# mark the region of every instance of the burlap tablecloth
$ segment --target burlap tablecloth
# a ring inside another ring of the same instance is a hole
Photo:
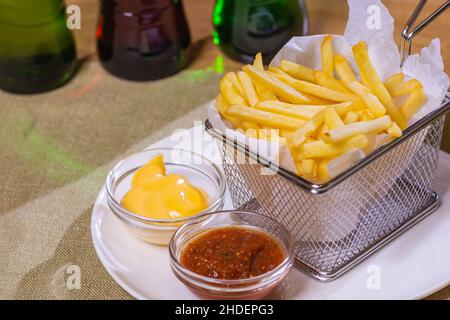
[[[113,164],[125,155],[143,148],[172,132],[175,128],[190,128],[196,120],[206,119],[205,104],[215,96],[219,79],[225,70],[235,70],[239,65],[223,58],[213,45],[209,36],[210,28],[200,24],[192,29],[195,43],[193,63],[188,69],[173,77],[149,83],[133,83],[117,79],[106,73],[97,61],[92,33],[95,26],[97,3],[91,0],[72,1],[82,5],[84,17],[83,30],[76,33],[80,55],[80,69],[72,81],[65,86],[52,92],[30,96],[11,95],[0,91],[0,299],[126,299],[131,297],[119,287],[106,272],[95,253],[91,239],[90,223],[93,203],[105,180],[106,174]],[[210,15],[212,1],[196,0],[186,6],[191,21],[195,13],[201,16]],[[79,266],[81,273],[81,288],[69,289],[66,284],[70,266]],[[450,287],[433,296],[437,298],[449,298]]]

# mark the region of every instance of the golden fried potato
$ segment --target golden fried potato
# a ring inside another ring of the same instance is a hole
[[[330,141],[335,142],[339,142],[360,134],[379,133],[388,129],[392,124],[392,120],[388,115],[383,117],[368,121],[363,121],[357,122],[350,124],[334,129],[328,131],[325,135]]]
[[[231,81],[226,78],[224,78],[220,83],[220,90],[222,94],[229,104],[233,104],[246,105],[246,102],[243,97],[239,94],[237,90],[233,85]]]
[[[294,103],[306,103],[310,100],[293,88],[287,85],[280,80],[273,76],[250,65],[247,65],[242,69],[246,72],[253,78],[261,83],[272,91],[278,96],[285,99],[289,102]]]
[[[406,119],[402,114],[399,109],[395,104],[392,98],[380,78],[372,64],[368,54],[367,45],[365,42],[360,42],[352,47],[354,56],[361,73],[365,80],[372,91],[380,100],[386,108],[388,113],[392,120],[397,123],[402,130],[406,128],[407,124]]]
[[[332,39],[331,35],[327,35],[329,36],[326,36],[322,43],[321,47],[322,65],[322,70],[330,80],[334,78],[334,56],[332,43]]]
[[[401,112],[405,118],[409,121],[412,117],[418,110],[423,104],[426,100],[426,96],[421,88],[417,88],[412,91],[412,92],[404,104],[400,107]]]
[[[387,90],[388,90],[391,95],[391,96],[396,97],[404,95],[411,93],[414,89],[418,88],[422,88],[422,84],[416,79],[412,79],[405,82],[395,83],[386,85]]]
[[[300,105],[296,105],[275,101],[265,101],[258,103],[255,107],[256,109],[284,115],[304,120],[308,120],[319,112],[326,108],[325,107],[319,106],[314,106],[306,105],[304,106]]]
[[[325,109],[317,114],[312,118],[305,123],[292,134],[288,139],[288,143],[291,148],[296,148],[304,143],[324,122],[325,114]]]
[[[316,80],[314,74],[314,70],[311,69],[299,64],[285,60],[280,61],[280,69],[292,77],[296,78],[295,79],[307,81],[312,83],[316,83]]]
[[[239,71],[237,75],[237,76],[242,87],[244,92],[244,96],[251,107],[254,107],[259,101],[253,82],[250,76],[246,73],[242,71]]]
[[[247,107],[238,105],[232,105],[226,112],[227,115],[244,121],[248,121],[257,123],[264,126],[283,128],[293,130],[295,130],[302,126],[306,121],[282,115],[276,114]]]
[[[367,146],[369,141],[366,135],[361,134],[339,143],[327,143],[322,140],[318,140],[311,142],[304,143],[299,149],[299,158],[302,159],[323,158],[330,159],[334,158],[353,149],[361,149]]]
[[[264,71],[264,66],[263,62],[262,55],[261,53],[257,53],[257,56],[256,54],[255,59],[253,65],[255,67],[262,71]]]
[[[329,89],[345,93],[351,93],[340,81],[333,78],[329,78],[325,72],[321,71],[315,71],[314,74],[318,84]]]

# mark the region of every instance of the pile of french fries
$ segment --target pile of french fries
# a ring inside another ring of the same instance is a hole
[[[344,56],[334,53],[331,36],[326,36],[321,46],[322,70],[313,70],[305,66],[289,61],[283,60],[278,67],[270,67],[265,71],[261,54],[256,55],[253,65],[246,65],[237,73],[227,73],[220,83],[220,92],[216,101],[217,110],[223,118],[231,124],[233,128],[253,138],[271,140],[275,140],[288,147],[294,160],[298,175],[310,181],[324,183],[332,179],[360,159],[355,154],[368,155],[379,147],[401,136],[412,117],[420,108],[426,100],[421,83],[415,79],[405,81],[403,73],[395,74],[383,82],[370,60],[366,43],[361,42],[351,47],[360,75],[360,81]]]

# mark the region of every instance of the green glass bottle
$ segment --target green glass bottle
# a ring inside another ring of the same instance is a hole
[[[224,53],[234,59],[247,63],[253,61],[255,54],[259,52],[263,54],[264,62],[268,63],[279,50],[291,37],[305,35],[308,27],[306,8],[303,0],[217,0],[213,14],[213,22],[214,28],[213,37],[214,41],[221,49]]]
[[[63,0],[0,0],[0,89],[11,92],[28,94],[47,91],[62,85],[70,79],[76,69],[76,50],[73,35],[67,27],[65,7]]]

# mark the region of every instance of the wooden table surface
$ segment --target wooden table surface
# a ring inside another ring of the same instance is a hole
[[[204,68],[213,64],[216,59],[221,53],[212,43],[211,33],[212,29],[211,18],[214,0],[185,0],[184,5],[189,22],[194,43],[196,55],[191,68]],[[307,0],[310,19],[310,34],[322,34],[326,33],[343,34],[348,15],[347,0]],[[80,57],[84,57],[95,54],[96,49],[94,35],[98,12],[98,1],[88,0],[68,0],[66,2],[80,5],[82,14],[82,29],[76,32],[79,53]],[[442,52],[447,73],[450,73],[450,35],[448,31],[448,22],[450,15],[450,11],[445,13],[424,30],[414,41],[413,52],[417,52],[422,47],[428,45],[431,40],[437,37],[441,38]],[[399,44],[402,29],[416,5],[418,1],[412,0],[384,0],[383,2],[390,11],[395,20],[395,39]],[[429,14],[445,1],[439,0],[430,0],[420,17],[424,17]],[[450,124],[447,120],[443,144],[443,149],[450,152]],[[450,299],[450,286],[429,297],[437,299]],[[225,70],[237,70],[241,64],[225,58],[224,63]]]

